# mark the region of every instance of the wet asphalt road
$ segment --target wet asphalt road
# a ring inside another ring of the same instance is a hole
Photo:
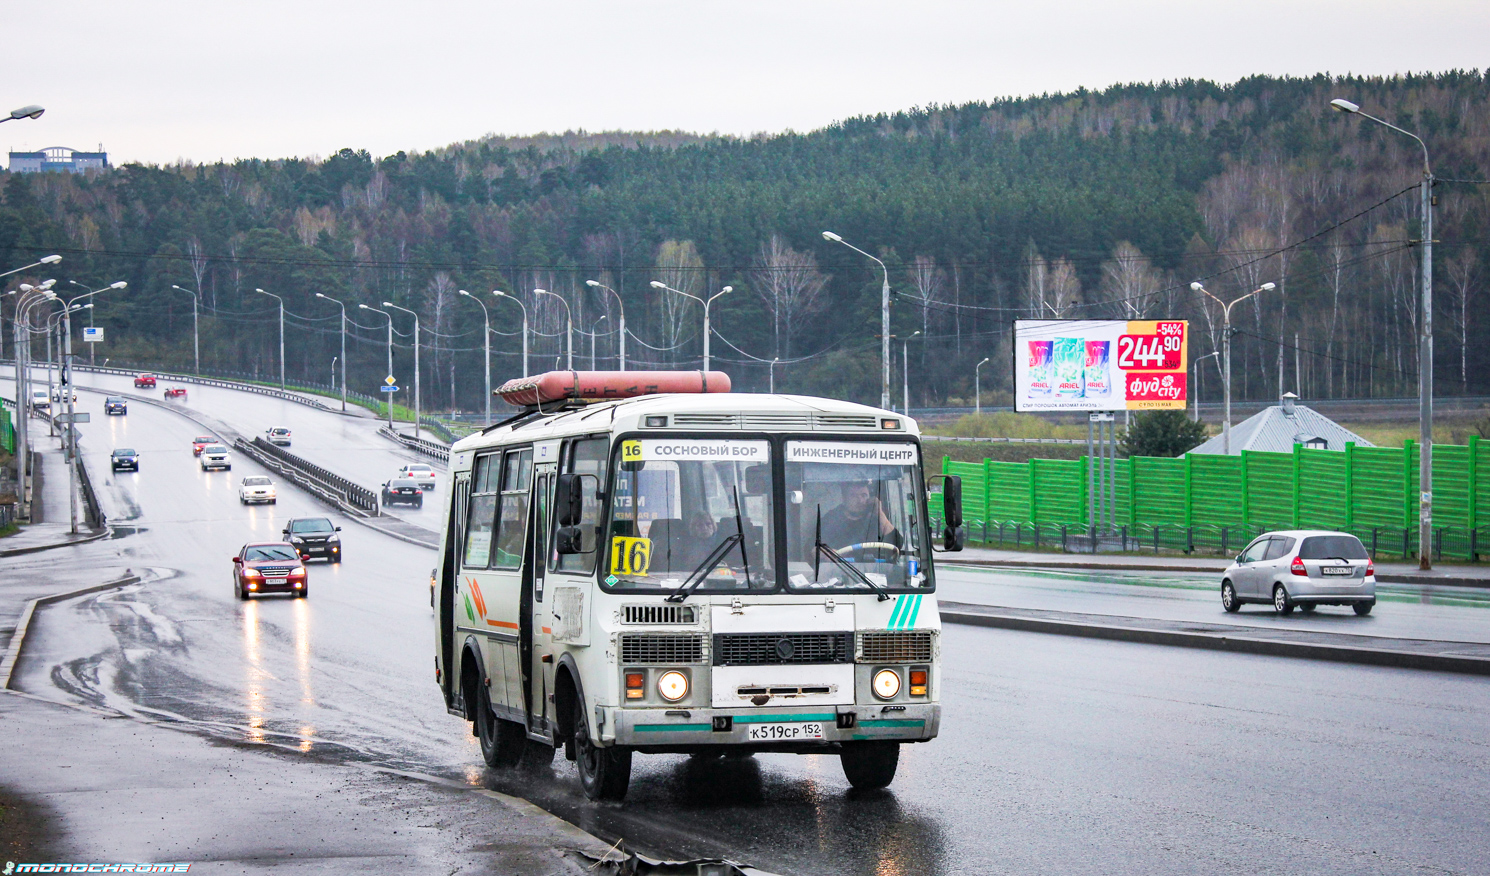
[[[1490,688],[1483,679],[951,626],[944,633],[943,733],[935,742],[905,748],[897,781],[886,793],[850,793],[835,758],[776,755],[706,763],[679,756],[638,756],[630,795],[622,805],[586,803],[568,763],[498,775],[485,772],[466,724],[445,713],[434,684],[427,584],[430,553],[342,520],[347,557],[341,567],[312,564],[310,600],[270,598],[241,605],[230,591],[228,557],[248,538],[273,537],[285,516],[334,513],[283,485],[279,505],[241,508],[229,483],[259,470],[240,457],[231,473],[202,474],[189,450],[196,426],[166,411],[132,404],[128,418],[96,418],[84,441],[114,523],[135,523],[140,530],[111,544],[129,564],[170,575],[140,587],[74,601],[43,612],[20,668],[22,689],[189,719],[214,735],[286,741],[309,752],[421,769],[520,794],[604,836],[675,854],[724,855],[782,873],[1484,873],[1490,856]],[[296,409],[265,423],[236,392],[217,390],[227,398],[209,412],[247,433],[284,422],[310,459],[320,430],[358,433],[360,451],[333,457],[381,468],[371,426],[269,399],[250,399]],[[141,474],[107,475],[106,452],[128,444],[144,452]],[[960,578],[947,582],[949,599],[978,583]],[[1052,588],[1079,602],[1080,587],[1068,581]],[[988,584],[1039,593],[1049,584]],[[192,387],[192,403],[208,407],[207,391]],[[1094,599],[1139,598],[1120,590]]]

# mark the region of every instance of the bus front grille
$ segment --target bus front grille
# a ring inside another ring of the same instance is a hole
[[[866,631],[859,633],[859,662],[870,663],[899,663],[930,662],[932,658],[932,631]]]
[[[713,666],[849,663],[853,659],[852,634],[848,632],[824,632],[820,633],[749,633],[715,634],[713,642]]]
[[[704,637],[698,634],[676,635],[624,634],[620,637],[621,661],[625,664],[683,664],[704,662]]]
[[[692,605],[652,604],[648,605],[627,605],[622,607],[622,622],[628,624],[681,625],[694,625],[697,621],[696,607]]]

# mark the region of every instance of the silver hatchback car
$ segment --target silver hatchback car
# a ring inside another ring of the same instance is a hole
[[[1357,615],[1368,615],[1376,602],[1374,564],[1360,540],[1350,533],[1318,530],[1295,530],[1264,533],[1252,542],[1224,572],[1221,589],[1222,605],[1227,612],[1237,612],[1244,603],[1270,603],[1279,614],[1290,614],[1296,606],[1307,614],[1320,605],[1350,605]]]

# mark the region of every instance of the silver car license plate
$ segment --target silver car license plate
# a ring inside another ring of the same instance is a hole
[[[792,723],[772,723],[750,724],[748,738],[751,741],[790,741],[808,739],[823,739],[823,725],[819,722],[794,722]]]
[[[1355,573],[1355,568],[1348,566],[1323,566],[1320,573],[1325,576],[1353,576]]]

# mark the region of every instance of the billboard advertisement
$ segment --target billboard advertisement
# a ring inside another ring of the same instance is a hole
[[[1185,409],[1187,397],[1188,327],[1185,320],[1016,320],[1014,324],[1014,408],[1020,412]]]

